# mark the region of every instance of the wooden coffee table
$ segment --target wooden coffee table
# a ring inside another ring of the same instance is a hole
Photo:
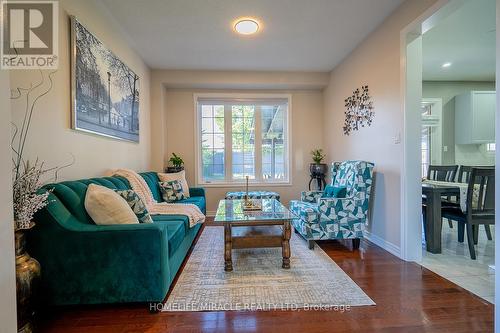
[[[232,249],[255,248],[282,247],[282,268],[290,269],[290,248],[291,226],[290,222],[293,217],[292,213],[278,201],[275,199],[261,199],[262,210],[256,211],[244,211],[243,206],[244,200],[220,200],[214,222],[224,225],[224,247],[225,271],[233,271],[232,258]]]

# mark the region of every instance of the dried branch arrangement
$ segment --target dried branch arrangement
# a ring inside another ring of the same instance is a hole
[[[39,191],[43,184],[41,180],[44,175],[48,173],[53,174],[49,181],[55,181],[58,177],[58,171],[73,164],[74,160],[70,163],[61,167],[45,168],[43,163],[36,158],[34,163],[30,163],[29,159],[24,158],[25,149],[33,115],[37,102],[51,91],[53,86],[52,76],[56,71],[50,72],[46,78],[40,69],[40,81],[36,83],[31,83],[29,87],[19,87],[11,91],[11,99],[25,99],[23,118],[21,128],[12,123],[13,133],[11,143],[11,148],[13,153],[12,160],[13,168],[12,172],[13,182],[13,201],[15,230],[31,228],[34,214],[48,204],[48,198],[51,191]],[[48,87],[44,88],[45,84],[48,79]]]

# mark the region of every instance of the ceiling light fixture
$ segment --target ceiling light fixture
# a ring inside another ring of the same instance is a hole
[[[440,67],[444,68],[447,68],[451,66],[453,64],[451,62],[447,62],[441,65],[443,66]]]
[[[236,21],[234,25],[234,30],[238,33],[244,35],[251,35],[257,33],[259,29],[259,23],[254,19],[248,18],[244,18]]]

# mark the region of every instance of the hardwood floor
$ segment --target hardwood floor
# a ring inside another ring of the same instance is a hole
[[[146,305],[95,306],[61,308],[50,310],[40,324],[40,332],[232,332],[404,332],[493,332],[493,305],[418,265],[402,261],[387,252],[367,241],[362,241],[360,249],[352,252],[350,242],[325,241],[317,244],[376,302],[377,306],[354,307],[345,312],[321,311],[274,311],[204,312],[164,312],[156,314],[150,314]]]

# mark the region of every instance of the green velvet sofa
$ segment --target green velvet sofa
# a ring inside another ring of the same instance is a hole
[[[28,241],[29,253],[40,262],[42,269],[41,289],[44,303],[51,305],[90,304],[131,302],[159,302],[164,299],[175,276],[179,269],[201,226],[189,227],[188,217],[180,215],[152,215],[154,224],[115,225],[103,226],[95,225],[84,208],[84,200],[88,184],[92,183],[101,185],[114,189],[129,189],[130,185],[126,179],[121,177],[105,177],[63,182],[47,185],[52,191],[49,204],[35,216],[36,226],[30,231]],[[205,214],[206,210],[205,192],[203,188],[190,188],[190,197],[181,202],[196,204]],[[150,188],[157,202],[163,202],[158,183],[158,175],[154,172],[140,173]]]

